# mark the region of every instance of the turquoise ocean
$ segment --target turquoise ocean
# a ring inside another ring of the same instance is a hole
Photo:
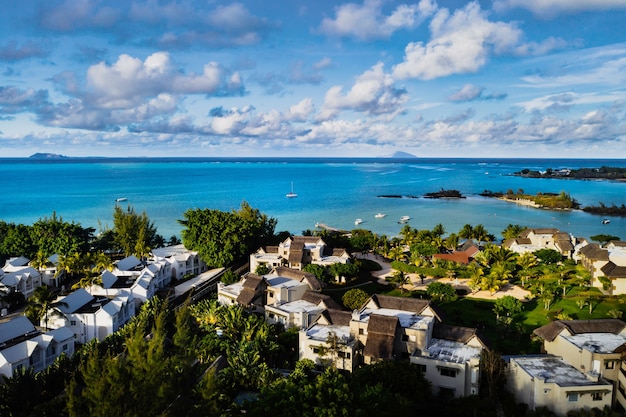
[[[284,158],[239,159],[233,158],[73,158],[54,160],[3,158],[0,162],[0,219],[7,222],[30,224],[53,213],[67,221],[98,229],[112,226],[112,215],[115,204],[130,205],[138,212],[145,211],[163,236],[180,235],[181,227],[177,222],[188,208],[204,208],[226,210],[237,209],[243,200],[279,221],[276,230],[298,234],[320,223],[347,230],[355,229],[355,218],[364,220],[359,227],[390,236],[398,235],[402,225],[397,222],[401,216],[411,216],[409,224],[416,229],[430,229],[440,222],[448,233],[458,232],[464,224],[481,225],[498,238],[509,223],[532,227],[554,227],[577,236],[588,237],[597,234],[611,234],[626,239],[626,218],[610,217],[610,224],[602,224],[603,217],[578,211],[550,211],[526,207],[480,196],[484,190],[501,191],[522,189],[527,193],[566,191],[583,205],[626,204],[626,182],[594,181],[522,178],[510,175],[525,168],[536,170],[609,166],[626,167],[626,160],[530,159],[460,159],[332,158],[328,159]],[[421,198],[426,193],[443,189],[458,189],[467,199],[443,200]],[[379,198],[380,195],[414,196],[418,198]],[[298,198],[285,198],[292,185]],[[386,213],[386,218],[375,218],[376,213]],[[127,198],[122,203],[116,203],[117,198]]]

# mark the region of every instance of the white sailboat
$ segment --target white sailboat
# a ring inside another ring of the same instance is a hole
[[[293,182],[291,182],[291,191],[288,193],[286,195],[287,198],[294,198],[298,196],[294,191],[293,188]]]

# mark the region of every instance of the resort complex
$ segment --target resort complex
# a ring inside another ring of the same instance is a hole
[[[0,374],[8,381],[25,369],[42,372],[62,356],[71,357],[93,342],[105,343],[121,331],[154,299],[166,300],[175,309],[212,299],[218,308],[233,309],[295,336],[294,361],[311,363],[315,373],[330,370],[350,375],[361,369],[390,361],[414,366],[428,383],[432,395],[442,398],[486,397],[495,389],[502,388],[517,402],[532,410],[547,409],[559,417],[583,409],[626,409],[626,323],[620,319],[622,310],[612,313],[613,318],[573,319],[560,310],[547,324],[535,327],[530,338],[541,348],[533,352],[501,351],[506,342],[491,339],[483,323],[451,318],[447,307],[458,298],[485,296],[493,306],[502,335],[513,335],[509,327],[524,305],[539,302],[547,312],[556,294],[577,290],[597,293],[596,299],[626,295],[626,242],[614,240],[599,245],[552,228],[524,228],[498,245],[479,235],[443,240],[441,231],[416,231],[406,226],[402,237],[353,254],[348,248],[334,247],[330,242],[347,242],[355,251],[359,230],[343,237],[326,233],[309,236],[288,236],[274,246],[262,246],[253,251],[236,267],[211,268],[198,250],[190,250],[181,243],[152,250],[144,256],[131,255],[120,258],[78,283],[59,255],[50,256],[45,262],[36,263],[22,255],[7,259],[0,273],[3,315],[0,325]],[[42,301],[45,290],[54,294],[43,306],[35,323],[29,321],[11,301],[22,297],[28,305]],[[368,259],[378,266],[364,282],[352,272]],[[227,325],[214,318],[197,319],[210,324],[222,338]],[[547,270],[555,280],[542,281],[534,268],[542,264],[551,265]],[[344,295],[357,290],[366,295],[348,308]],[[580,310],[592,312],[593,304],[580,303]],[[359,288],[386,289],[371,294]],[[533,280],[538,289],[532,289],[527,281]],[[513,270],[520,278],[514,281]]]

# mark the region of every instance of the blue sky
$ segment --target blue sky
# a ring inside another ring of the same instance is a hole
[[[74,156],[384,156],[401,151],[424,157],[551,157],[626,158],[626,0],[560,0],[418,1],[370,0],[350,2],[289,0],[228,2],[205,0],[23,0],[3,5],[0,26],[0,157],[27,156],[35,152],[51,152]]]

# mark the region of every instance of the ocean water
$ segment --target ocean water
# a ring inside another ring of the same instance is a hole
[[[130,159],[84,158],[56,160],[0,159],[0,219],[9,222],[29,224],[54,212],[64,220],[99,229],[112,226],[112,214],[117,198],[127,198],[121,205],[130,205],[138,212],[145,211],[163,236],[180,235],[181,227],[177,222],[189,208],[237,209],[243,200],[278,220],[276,231],[286,230],[298,235],[305,229],[314,229],[317,222],[343,229],[354,229],[356,218],[364,219],[360,227],[389,236],[396,236],[402,227],[398,222],[400,216],[411,216],[410,225],[418,229],[430,229],[437,223],[443,224],[447,233],[458,232],[464,224],[481,224],[499,239],[507,224],[518,224],[530,227],[554,227],[577,236],[586,237],[602,233],[616,235],[626,240],[626,218],[610,217],[610,224],[602,225],[602,217],[578,211],[552,211],[536,209],[479,196],[484,190],[501,191],[522,189],[527,193],[566,191],[583,205],[626,204],[626,183],[620,182],[522,178],[510,175],[525,168],[536,170],[610,166],[626,167],[626,160],[490,159],[308,159],[304,158],[220,159],[149,158]],[[426,193],[443,189],[458,189],[467,198],[458,200],[437,200],[421,198]],[[291,189],[291,182],[298,197],[289,199],[284,196]],[[415,196],[419,198],[379,198],[380,195]],[[373,216],[380,212],[388,215],[379,220]]]

